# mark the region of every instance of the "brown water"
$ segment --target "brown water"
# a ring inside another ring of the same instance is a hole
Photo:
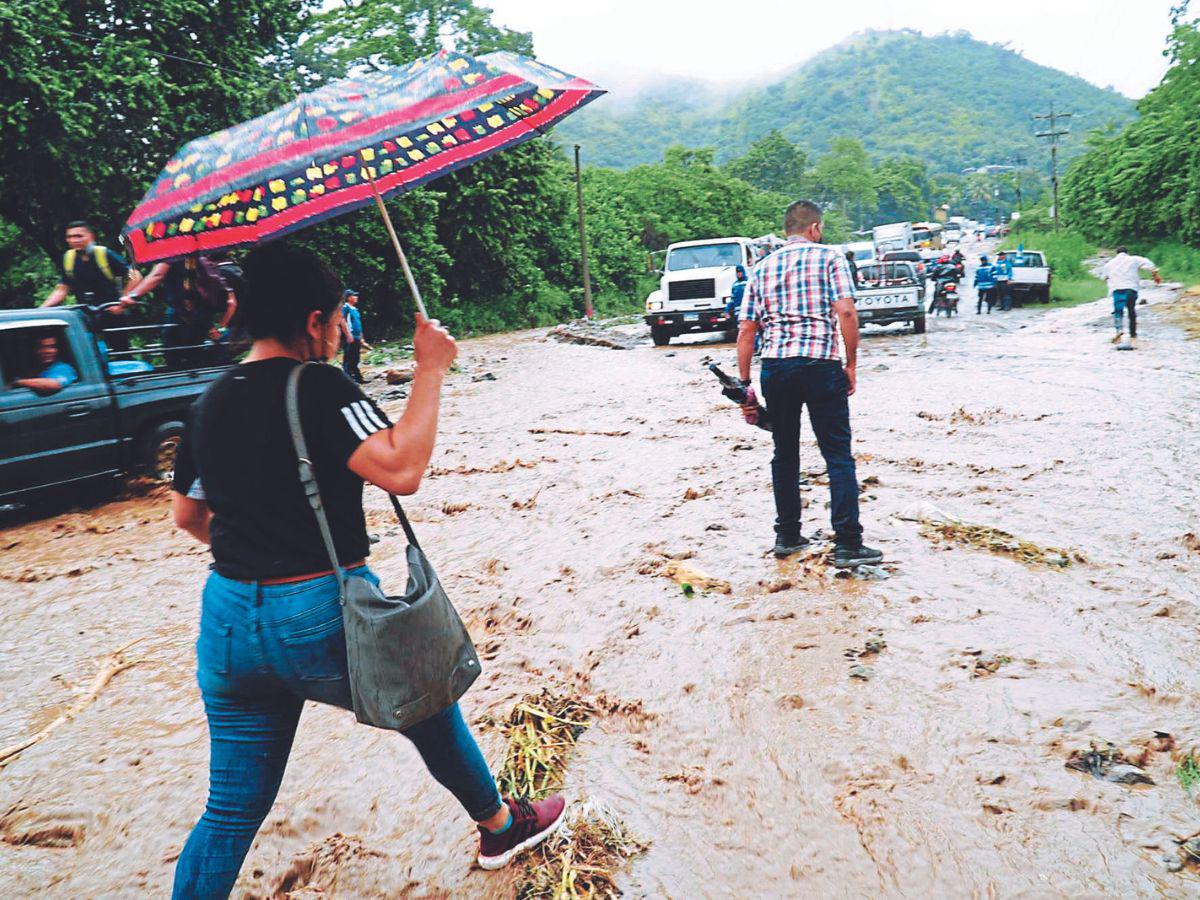
[[[1071,749],[1102,739],[1139,754],[1156,730],[1171,732],[1182,749],[1200,742],[1200,654],[1195,643],[1200,557],[1182,538],[1197,528],[1200,348],[1165,314],[1172,295],[1160,290],[1141,312],[1145,336],[1138,352],[1114,353],[1104,306],[931,321],[929,334],[867,333],[853,408],[860,478],[875,476],[862,511],[869,542],[885,550],[892,574],[884,581],[839,580],[813,563],[776,561],[765,552],[772,541],[768,435],[743,425],[698,361],[709,353],[733,370],[733,347],[703,338],[676,347],[619,351],[559,344],[538,331],[465,343],[462,373],[449,384],[437,470],[410,504],[417,530],[486,658],[486,674],[463,702],[474,722],[547,685],[641,705],[641,712],[605,713],[580,741],[567,793],[602,800],[653,846],[619,880],[629,896],[1195,896],[1200,876],[1168,872],[1160,858],[1198,828],[1199,811],[1174,779],[1172,753],[1145,753],[1154,786],[1113,785],[1063,767]],[[30,845],[0,844],[2,896],[109,897],[167,894],[175,858],[204,802],[208,737],[193,674],[198,595],[208,559],[169,525],[165,497],[149,495],[16,525],[1,532],[0,745],[46,725],[89,683],[103,655],[135,638],[137,666],[118,675],[92,706],[0,772],[0,826],[7,841],[31,832],[58,836]],[[400,737],[356,726],[348,713],[314,706],[306,712],[279,799],[249,856],[235,895],[267,896],[283,883],[301,896],[510,896],[513,876],[472,870],[471,827]],[[921,501],[1047,546],[1074,548],[1089,561],[1066,569],[1032,568],[982,550],[937,547],[898,515]],[[384,536],[372,559],[387,583],[403,579],[403,549],[380,496],[369,495],[372,528]],[[663,554],[694,553],[685,563],[732,584],[732,592],[685,596],[665,574]],[[828,525],[820,458],[806,433],[804,463],[814,474],[806,532]],[[995,673],[972,677],[977,655],[1011,657]],[[845,653],[881,636],[887,648],[861,661]],[[494,763],[502,753],[498,735],[483,727],[480,741]],[[847,677],[856,662],[875,670],[870,682]]]

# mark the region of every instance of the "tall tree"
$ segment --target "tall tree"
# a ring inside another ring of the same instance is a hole
[[[878,197],[878,208],[877,217],[880,221],[921,220],[927,216],[931,202],[931,188],[926,164],[920,158],[910,157],[891,157],[880,162],[874,172],[874,182]]]
[[[0,213],[53,258],[61,252],[63,224],[74,218],[91,218],[110,240],[165,160],[185,141],[261,112],[289,97],[290,88],[279,76],[290,67],[290,49],[301,30],[310,0],[163,0],[150,4],[133,0],[17,0],[0,6],[0,118],[7,136],[0,143]],[[209,66],[195,65],[173,57],[196,60]]]
[[[724,167],[728,173],[761,189],[785,195],[798,197],[803,193],[804,175],[808,162],[806,154],[776,129],[772,130],[750,145],[744,154],[730,160]]]
[[[818,159],[810,175],[811,180],[820,197],[831,203],[855,225],[862,225],[867,211],[874,209],[877,202],[877,196],[870,159],[862,143],[854,138],[842,137],[832,141],[830,151]]]
[[[1121,131],[1091,138],[1088,152],[1071,166],[1063,181],[1061,199],[1065,221],[1096,240],[1117,242],[1152,237],[1171,237],[1200,247],[1200,146],[1194,141],[1200,118],[1200,23],[1182,21],[1188,10],[1185,3],[1174,10],[1175,25],[1167,46],[1171,65],[1160,84],[1138,103],[1140,118]]]

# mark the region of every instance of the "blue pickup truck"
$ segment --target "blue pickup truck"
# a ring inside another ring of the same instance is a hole
[[[229,364],[228,357],[214,346],[190,348],[170,363],[172,352],[154,344],[161,326],[139,326],[104,332],[96,324],[108,317],[86,307],[59,307],[51,309],[0,310],[0,505],[20,502],[50,488],[67,488],[96,479],[143,473],[167,479],[189,406]],[[52,354],[60,383],[42,378]],[[107,343],[129,345],[118,352],[107,347]],[[20,385],[21,381],[32,381],[33,387]]]

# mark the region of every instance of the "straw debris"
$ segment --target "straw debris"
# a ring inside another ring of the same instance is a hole
[[[528,855],[525,867],[525,877],[515,891],[517,900],[541,900],[548,897],[554,900],[576,900],[580,898],[614,898],[622,895],[614,880],[617,868],[646,849],[648,844],[633,836],[616,815],[609,810],[590,801],[585,801],[574,806],[560,831]]]
[[[562,788],[569,756],[578,738],[589,725],[596,710],[591,704],[577,697],[560,695],[544,689],[541,694],[528,695],[515,705],[507,720],[499,724],[507,740],[506,756],[497,779],[501,794],[540,799]]]
[[[1009,533],[995,527],[950,520],[940,521],[926,521],[921,528],[921,533],[930,540],[947,542],[976,548],[1011,557],[1029,565],[1040,565],[1066,568],[1074,561],[1085,562],[1085,558],[1077,552],[1059,548],[1045,547],[1015,537]]]

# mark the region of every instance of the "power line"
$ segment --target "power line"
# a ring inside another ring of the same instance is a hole
[[[1045,115],[1035,115],[1031,118],[1036,121],[1045,121],[1049,123],[1046,130],[1034,133],[1036,138],[1050,138],[1052,173],[1053,207],[1053,215],[1055,230],[1059,231],[1058,173],[1057,175],[1057,147],[1059,138],[1070,134],[1069,120],[1073,117],[1074,113],[1055,113],[1052,100],[1049,113]],[[1068,121],[1066,127],[1060,130],[1057,123],[1059,119]]]
[[[254,72],[236,69],[209,62],[193,59],[162,51],[153,50],[136,43],[137,48],[145,53],[162,58],[250,78],[266,77],[275,81],[284,82],[282,78],[266,70]],[[59,27],[30,22],[29,24],[46,32],[69,36],[97,44],[109,38],[115,38],[135,45],[133,38],[115,32],[99,36],[87,34]],[[153,38],[153,32],[147,31],[145,36]]]

